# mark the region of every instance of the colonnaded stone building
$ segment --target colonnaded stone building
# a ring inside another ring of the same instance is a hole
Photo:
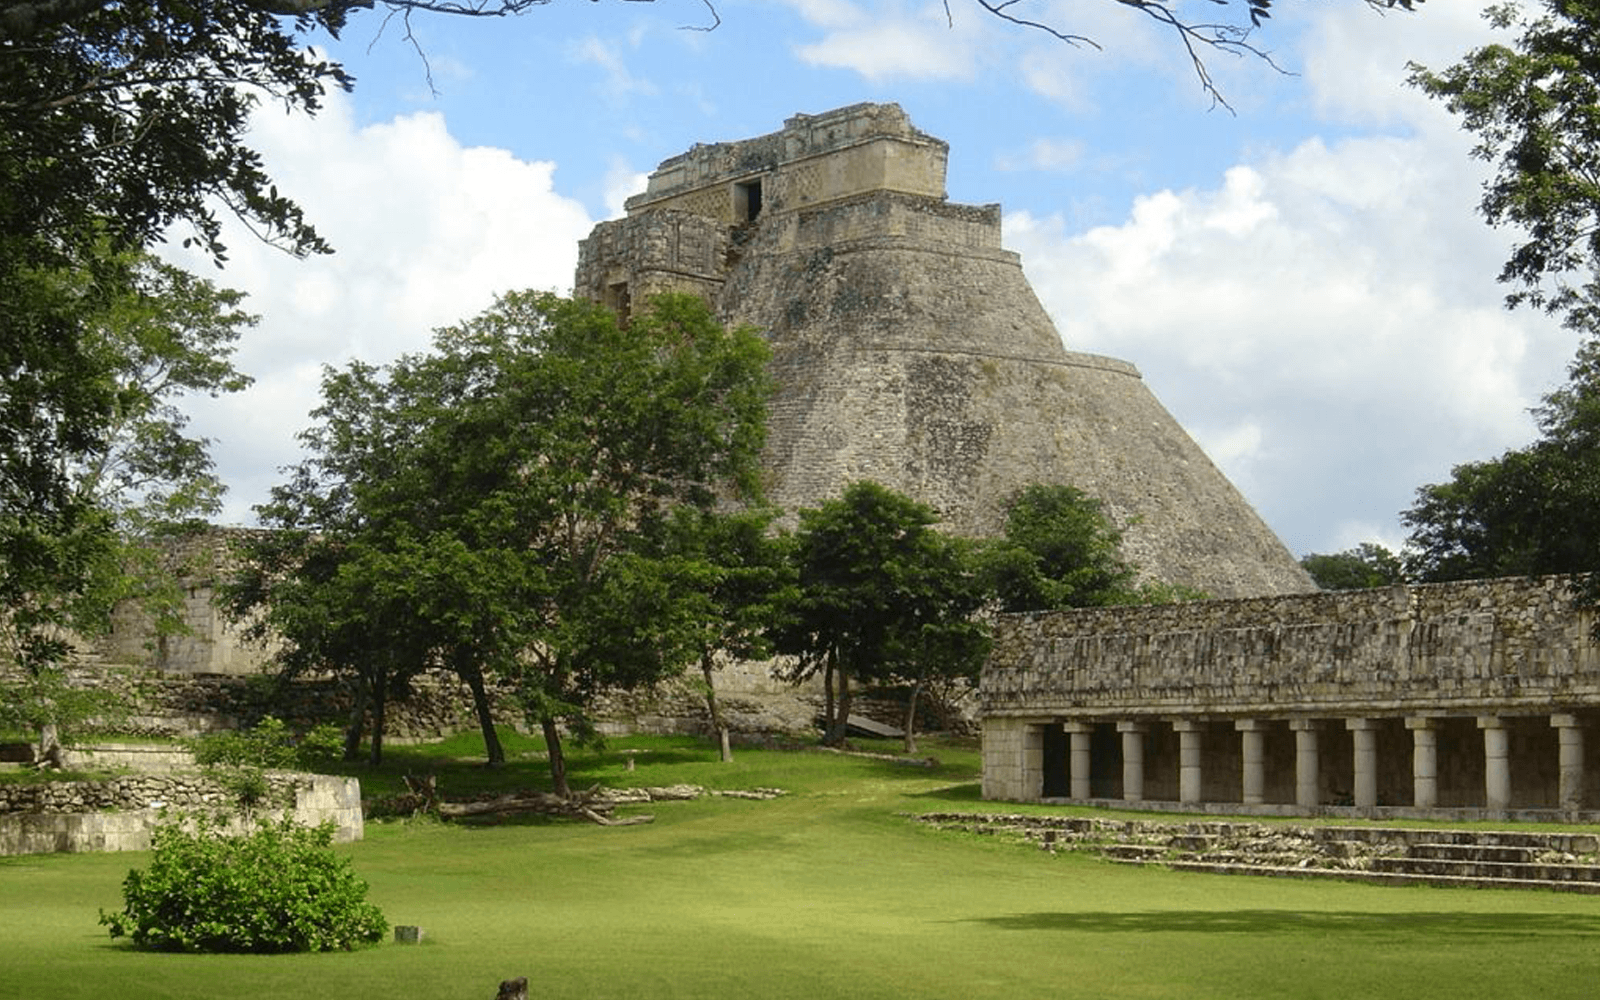
[[[1600,747],[1591,735],[1600,719],[1600,670],[1591,612],[1575,610],[1565,577],[1492,580],[1009,617],[981,681],[986,799],[1095,801],[1120,806],[1237,813],[1600,820]]]
[[[1220,596],[1275,594],[1314,589],[1294,558],[1123,361],[1068,351],[1025,279],[1018,255],[1001,247],[1001,206],[950,204],[944,191],[948,144],[919,131],[894,104],[860,104],[817,115],[795,114],[779,132],[741,141],[701,145],[661,163],[621,219],[601,223],[581,245],[574,290],[624,312],[662,291],[691,291],[706,297],[724,322],[754,326],[770,341],[775,388],[765,460],[770,498],[790,512],[831,499],[853,480],[870,478],[932,505],[954,531],[980,535],[997,532],[1008,497],[1029,482],[1070,484],[1101,500],[1125,536],[1125,552],[1148,576]]]

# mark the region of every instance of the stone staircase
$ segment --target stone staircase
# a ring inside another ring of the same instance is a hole
[[[1523,832],[1383,827],[1303,826],[1275,823],[1212,821],[1172,822],[1069,816],[936,813],[918,819],[944,828],[1023,839],[1049,851],[1068,850],[1093,852],[1120,864],[1161,865],[1175,870],[1306,878],[1323,877],[1379,883],[1548,890],[1600,894],[1600,834],[1593,832]]]

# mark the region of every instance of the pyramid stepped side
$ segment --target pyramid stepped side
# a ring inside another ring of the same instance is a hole
[[[999,533],[1005,500],[1030,482],[1066,483],[1101,499],[1125,535],[1125,554],[1153,578],[1198,588],[1214,596],[1262,595],[1312,589],[1292,555],[1150,392],[1133,366],[1114,359],[1068,352],[1023,275],[1018,257],[998,248],[998,210],[981,220],[994,245],[962,237],[974,225],[973,210],[905,196],[885,195],[776,220],[751,242],[717,299],[725,319],[764,330],[774,351],[775,392],[766,461],[772,498],[791,511],[833,496],[854,479],[872,478],[928,502],[955,531],[979,536]],[[842,215],[857,213],[856,225],[807,226],[811,214]],[[895,217],[921,213],[920,228]]]
[[[1155,398],[1130,363],[1067,351],[1023,274],[1018,256],[1001,248],[1000,207],[949,204],[943,192],[946,145],[915,130],[895,105],[860,105],[821,115],[795,115],[782,131],[743,142],[699,146],[660,165],[646,192],[629,200],[629,217],[601,224],[581,247],[576,290],[624,310],[661,290],[692,290],[714,304],[722,320],[754,326],[770,340],[776,386],[765,461],[771,498],[789,510],[818,505],[856,479],[872,478],[934,506],[953,530],[974,536],[998,533],[1006,499],[1031,482],[1071,484],[1102,500],[1125,536],[1125,554],[1150,577],[1224,597],[1278,594],[1316,589],[1290,553]]]

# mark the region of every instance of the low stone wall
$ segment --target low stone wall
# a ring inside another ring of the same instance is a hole
[[[241,831],[249,829],[256,816],[278,818],[284,809],[264,809],[243,817],[236,808],[236,794],[209,773],[133,775],[93,782],[50,782],[34,784],[0,784],[0,855],[69,852],[148,850],[151,833],[168,811],[214,810],[231,814],[230,827]],[[268,801],[293,801],[288,811],[296,821],[313,826],[332,820],[337,842],[359,841],[365,834],[358,779],[290,772],[267,772]]]
[[[141,772],[162,772],[195,767],[194,752],[181,746],[109,742],[63,748],[62,765],[68,770],[125,768]]]

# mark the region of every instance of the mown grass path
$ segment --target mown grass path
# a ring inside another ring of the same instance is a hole
[[[651,825],[607,829],[567,821],[461,826],[422,822],[371,824],[366,841],[346,849],[391,922],[422,925],[429,938],[422,946],[386,945],[350,954],[295,956],[178,956],[140,953],[109,939],[95,923],[97,909],[118,907],[120,880],[143,855],[87,855],[0,859],[0,998],[220,998],[492,1000],[499,980],[525,974],[540,998],[962,998],[1092,997],[1097,998],[1592,998],[1600,994],[1600,900],[1552,893],[1417,889],[1186,874],[1120,867],[1082,855],[1052,855],[990,838],[943,833],[910,821],[903,813],[976,806],[974,752],[936,748],[947,764],[934,770],[818,753],[741,750],[730,766],[693,741],[624,741],[641,752],[637,772],[624,772],[616,750],[583,759],[579,781],[642,785],[690,782],[716,787],[779,786],[792,794],[771,802],[716,798],[630,808],[657,816]],[[441,782],[531,783],[539,772],[531,761],[495,776],[442,765]]]

